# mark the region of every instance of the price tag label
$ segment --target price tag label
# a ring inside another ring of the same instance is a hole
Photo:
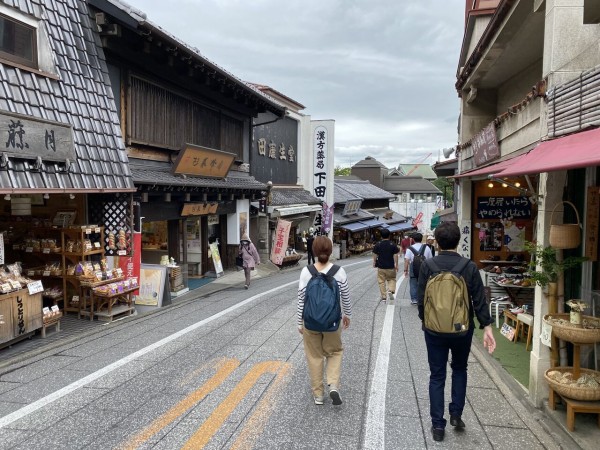
[[[43,250],[42,248],[42,253],[46,254],[50,254],[51,250],[50,252],[50,248],[44,248]]]
[[[95,228],[95,233],[99,233],[101,232],[101,228],[100,227],[96,227],[98,228]]]
[[[127,254],[126,250],[119,250],[117,253],[118,256],[126,256]]]
[[[12,289],[11,285],[8,283],[2,283],[4,284],[0,284],[0,291],[4,293],[10,292]]]
[[[51,308],[54,313],[59,312],[59,308],[58,305],[52,305]]]
[[[121,277],[123,276],[123,272],[121,268],[118,268],[116,269],[117,277]]]
[[[28,276],[35,276],[35,271],[33,270],[28,270],[27,273]]]
[[[33,247],[26,247],[26,253],[33,253]]]
[[[96,249],[100,249],[101,247],[100,242],[94,242],[94,246]]]
[[[51,272],[52,271],[46,270],[44,271],[43,272],[43,276],[50,276]]]
[[[78,295],[74,295],[72,298],[71,302],[74,303],[79,303],[79,297]]]
[[[29,294],[32,295],[41,292],[43,292],[44,289],[41,280],[37,280],[33,282],[27,284]]]
[[[43,307],[43,315],[46,315],[50,313],[50,309],[47,307]]]
[[[89,234],[93,233],[92,232],[91,228],[87,228],[86,230],[85,228],[85,234],[89,235]]]
[[[92,246],[91,243],[86,243],[85,246],[85,251],[89,251],[92,250]]]

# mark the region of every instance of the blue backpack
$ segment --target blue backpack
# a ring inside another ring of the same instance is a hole
[[[308,269],[312,276],[307,285],[305,293],[305,301],[303,315],[304,324],[307,330],[322,332],[332,332],[337,330],[342,316],[340,304],[340,292],[338,284],[334,277],[341,266],[333,265],[327,273],[321,273],[311,264]]]

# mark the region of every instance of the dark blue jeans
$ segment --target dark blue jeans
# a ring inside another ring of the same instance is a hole
[[[418,282],[418,278],[414,277],[410,277],[409,282],[410,293],[411,301],[416,302],[417,300]]]
[[[428,359],[430,370],[429,395],[430,399],[430,413],[432,420],[432,425],[436,428],[445,428],[446,424],[444,417],[444,392],[449,351],[452,355],[451,366],[452,371],[451,400],[449,407],[449,413],[453,416],[461,416],[465,405],[467,382],[467,365],[474,329],[470,329],[467,335],[458,337],[443,337],[424,332],[428,355]]]

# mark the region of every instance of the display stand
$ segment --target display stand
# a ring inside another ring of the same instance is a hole
[[[134,310],[132,294],[138,289],[138,285],[122,292],[111,294],[102,294],[92,291],[92,305],[96,300],[97,304],[96,311],[94,314],[100,321],[110,321],[119,316],[131,315]],[[117,305],[118,301],[122,304]]]
[[[79,279],[79,282],[81,290],[78,314],[78,318],[81,318],[81,316],[89,316],[92,322],[94,315],[94,288],[115,282],[122,281],[125,277],[116,278],[93,282]],[[90,301],[89,309],[87,304],[88,298]]]

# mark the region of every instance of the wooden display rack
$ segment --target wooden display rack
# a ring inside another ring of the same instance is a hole
[[[22,289],[5,294],[0,294],[0,315],[2,315],[5,323],[0,326],[0,348],[4,348],[24,339],[28,338],[34,334],[36,330],[42,328],[42,297],[41,293],[30,295],[27,289]]]

